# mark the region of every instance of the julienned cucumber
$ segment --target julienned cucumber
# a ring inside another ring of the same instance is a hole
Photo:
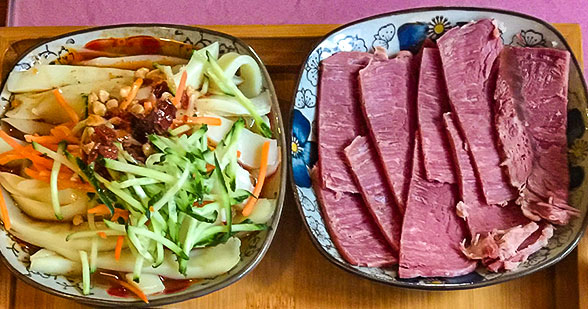
[[[93,169],[80,158],[76,158],[76,162],[79,168],[84,175],[87,181],[94,187],[99,198],[104,204],[108,207],[112,215],[114,212],[114,204],[115,200],[109,196],[108,192],[104,190],[96,178]]]

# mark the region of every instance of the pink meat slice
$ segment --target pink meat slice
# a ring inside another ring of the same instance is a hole
[[[455,183],[455,179],[453,165],[443,122],[443,113],[449,111],[449,101],[447,94],[441,61],[438,49],[434,48],[424,48],[422,52],[418,90],[417,106],[418,120],[426,176],[429,181],[437,181],[447,183]]]
[[[421,149],[417,138],[414,149],[414,160],[412,175],[401,237],[399,268],[399,274],[400,278],[425,277],[453,277],[466,274],[475,270],[477,262],[467,259],[460,249],[460,242],[467,236],[463,221],[455,213],[456,197],[456,190],[454,185],[428,181],[425,176],[422,159],[419,154]]]
[[[494,90],[495,72],[493,65],[502,48],[502,42],[497,28],[492,20],[485,19],[460,27],[453,28],[441,37],[438,41],[451,108],[455,115],[457,123],[463,133],[473,159],[474,168],[486,202],[491,205],[498,204],[503,205],[516,197],[514,189],[510,186],[506,173],[500,166],[501,162],[496,141],[492,117],[492,95]]]
[[[363,113],[388,181],[394,195],[395,201],[400,208],[404,209],[410,177],[411,156],[414,138],[414,132],[416,116],[415,109],[416,80],[413,70],[413,58],[409,52],[402,52],[392,59],[388,59],[385,50],[377,47],[373,58],[367,66],[359,72]]]
[[[318,114],[317,118],[318,148],[321,186],[337,192],[360,193],[352,177],[350,169],[345,162],[343,150],[357,136],[366,131],[359,103],[359,89],[357,78],[359,70],[365,67],[373,56],[369,53],[357,52],[339,52],[322,61],[320,67],[320,82],[318,88]]]
[[[395,253],[383,236],[381,232],[363,203],[361,196],[356,194],[344,193],[338,193],[326,188],[322,188],[316,179],[313,182],[315,192],[320,203],[323,216],[328,231],[334,244],[343,258],[352,265],[375,267],[390,266],[396,264],[398,260]],[[316,166],[312,172],[312,177],[317,178]]]
[[[469,230],[471,239],[486,235],[494,230],[507,230],[516,226],[528,224],[531,221],[525,217],[519,207],[512,202],[503,207],[495,205],[488,205],[485,201],[479,184],[476,178],[472,161],[463,138],[451,113],[445,113],[443,116],[444,124],[450,145],[450,150],[454,158],[457,181],[461,199],[458,203],[457,208],[458,215],[465,219]]]
[[[395,252],[399,252],[400,235],[403,217],[395,203],[391,192],[386,180],[375,150],[368,137],[359,136],[345,149],[345,153],[354,175],[366,206],[370,212],[383,235]]]
[[[504,161],[512,185],[519,189],[519,196],[518,202],[526,215],[533,220],[544,219],[555,224],[565,224],[580,212],[567,204],[569,180],[566,133],[567,117],[567,102],[569,63],[569,51],[548,48],[527,48],[505,47],[500,55],[499,70],[495,94],[496,104],[496,127],[503,153]]]
[[[457,206],[457,211],[460,216],[465,219],[470,233],[470,242],[466,248],[465,240],[462,244],[462,250],[469,258],[483,260],[490,270],[497,271],[502,268],[509,267],[514,268],[526,260],[528,256],[537,251],[546,244],[549,238],[532,238],[540,229],[539,225],[525,217],[519,206],[512,202],[503,207],[486,204],[474,174],[473,165],[466,149],[466,145],[459,131],[451,113],[444,113],[444,120],[456,166],[458,183],[461,199]]]
[[[492,271],[497,272],[501,270],[514,270],[522,263],[526,261],[530,255],[538,251],[547,245],[549,240],[553,235],[554,231],[554,227],[550,224],[545,224],[532,235],[520,246],[518,251],[512,256],[504,260],[496,260],[488,264],[487,268]]]

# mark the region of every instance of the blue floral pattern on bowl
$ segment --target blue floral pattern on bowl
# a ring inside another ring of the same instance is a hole
[[[310,123],[299,110],[294,110],[292,118],[291,154],[292,158],[292,173],[296,184],[301,187],[307,188],[311,187],[310,170],[317,160],[316,142],[309,140],[311,128]]]
[[[293,188],[303,220],[314,244],[325,257],[338,266],[352,273],[387,284],[420,289],[459,289],[485,286],[513,279],[547,267],[559,261],[575,247],[586,226],[587,199],[585,198],[588,187],[585,178],[585,170],[588,165],[588,136],[584,133],[586,129],[587,101],[586,85],[578,63],[574,58],[570,66],[568,116],[568,138],[570,173],[570,184],[569,203],[581,211],[581,216],[566,226],[557,228],[547,247],[534,254],[515,271],[503,273],[491,273],[481,268],[470,274],[455,278],[420,278],[405,280],[397,279],[397,268],[358,267],[348,264],[338,253],[326,229],[318,202],[311,185],[311,179],[307,176],[308,168],[313,165],[306,159],[316,156],[316,148],[307,145],[316,141],[313,131],[316,108],[317,87],[320,61],[339,51],[365,50],[368,45],[371,52],[376,45],[386,47],[390,56],[401,50],[408,50],[416,54],[426,39],[435,41],[449,29],[482,18],[495,18],[503,41],[507,45],[531,47],[544,46],[571,50],[560,33],[547,23],[536,18],[512,12],[487,9],[457,8],[423,8],[385,14],[362,20],[340,27],[324,37],[310,53],[306,61],[296,89],[291,122],[292,151],[289,159],[294,182]]]

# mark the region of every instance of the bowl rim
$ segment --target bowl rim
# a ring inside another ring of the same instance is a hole
[[[127,301],[95,299],[82,295],[74,295],[48,287],[28,277],[12,267],[4,255],[0,253],[0,259],[15,277],[33,287],[49,294],[88,305],[108,307],[146,307],[167,305],[201,297],[224,288],[240,280],[252,271],[263,259],[270,247],[280,222],[286,192],[287,172],[287,167],[283,161],[279,168],[280,180],[276,204],[276,208],[272,221],[273,225],[268,228],[264,242],[256,256],[240,270],[219,283],[210,285],[196,292],[189,292],[185,290],[167,295],[158,299],[146,303],[140,300]],[[69,32],[48,38],[44,38],[38,43],[26,50],[10,65],[10,69],[2,80],[1,89],[5,86],[8,77],[18,63],[36,49],[51,42],[71,36],[104,30],[123,28],[166,28],[182,30],[196,31],[227,39],[244,47],[258,64],[267,83],[268,90],[272,95],[272,110],[275,114],[275,122],[277,126],[274,131],[278,132],[276,138],[283,146],[280,152],[281,158],[286,158],[287,145],[281,111],[274,86],[266,67],[259,56],[252,47],[241,39],[229,34],[196,26],[162,23],[126,23],[92,27]]]
[[[497,13],[524,18],[539,23],[554,33],[561,41],[571,56],[571,60],[580,70],[579,74],[585,97],[588,98],[588,90],[582,68],[564,36],[554,27],[549,23],[540,18],[515,11],[491,8],[464,6],[432,6],[428,7],[420,7],[394,11],[379,14],[363,18],[341,25],[322,36],[318,42],[313,45],[300,68],[289,113],[288,144],[288,156],[289,182],[295,198],[295,202],[307,233],[316,249],[329,261],[341,269],[365,279],[391,286],[410,289],[434,291],[463,290],[479,288],[493,285],[520,278],[552,266],[559,262],[573,251],[583,236],[588,225],[588,214],[585,215],[579,231],[574,238],[561,253],[544,264],[515,274],[505,272],[499,277],[485,281],[473,283],[468,283],[429,285],[422,285],[401,281],[392,282],[387,280],[370,276],[356,269],[346,262],[338,261],[326,251],[314,236],[305,217],[296,185],[294,181],[291,150],[291,142],[293,131],[292,122],[297,90],[300,86],[305,68],[305,64],[316,48],[330,36],[353,25],[379,18],[412,13],[436,11],[467,11]],[[322,218],[323,212],[319,210]]]

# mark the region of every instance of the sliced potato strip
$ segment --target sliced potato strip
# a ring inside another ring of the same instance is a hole
[[[66,122],[70,120],[68,116],[62,109],[51,91],[46,91],[38,93],[32,93],[16,94],[12,103],[13,108],[6,113],[7,118],[42,120],[49,123],[58,124]],[[116,79],[88,83],[64,86],[61,89],[62,94],[67,103],[73,108],[81,119],[84,119],[86,115],[87,102],[84,96],[92,92],[98,93],[99,90],[105,90],[117,98],[121,88],[132,83],[132,78],[114,78]]]
[[[40,135],[49,135],[51,130],[55,125],[44,122],[27,119],[5,118],[1,120],[10,125],[16,129],[26,134],[34,134],[36,133]]]
[[[174,66],[180,64],[185,64],[189,61],[182,58],[160,55],[132,55],[134,56],[112,57],[99,57],[88,60],[78,62],[77,65],[88,66],[103,67],[123,69],[134,70],[144,67],[152,69],[153,67],[153,63],[157,63],[161,65],[165,65]]]
[[[38,65],[27,71],[11,72],[7,81],[7,86],[8,90],[15,93],[43,91],[62,86],[89,83],[93,83],[100,81],[110,80],[116,78],[133,78],[135,71],[110,68],[104,68],[84,66],[60,65]]]
[[[250,114],[244,106],[237,100],[233,97],[226,95],[212,95],[200,98],[194,101],[197,112],[211,113],[226,117],[241,116],[249,116]],[[271,109],[271,99],[268,92],[264,91],[259,95],[250,99],[259,115],[264,115],[270,113]]]
[[[244,81],[237,87],[249,98],[257,97],[261,93],[263,84],[263,79],[260,68],[256,61],[251,56],[238,54],[239,53],[231,52],[225,54],[218,59],[218,64],[223,70],[226,77],[231,79],[239,70],[240,74],[240,78]]]

